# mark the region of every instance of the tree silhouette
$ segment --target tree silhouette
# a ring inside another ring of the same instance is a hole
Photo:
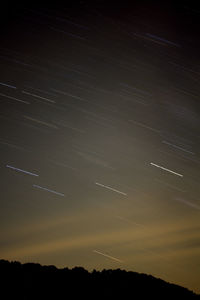
[[[168,283],[162,280],[149,275],[117,269],[113,270],[106,270],[89,272],[81,267],[57,269],[55,266],[42,266],[37,263],[28,263],[22,264],[19,262],[11,262],[4,260],[0,260],[1,290],[1,299],[18,299],[22,300],[55,299],[119,299],[168,299],[200,299],[200,296],[187,289],[177,285]]]

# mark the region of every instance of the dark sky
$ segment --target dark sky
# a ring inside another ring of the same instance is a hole
[[[113,1],[66,1],[69,5],[44,7],[35,5],[8,6],[2,9],[0,55],[0,165],[1,187],[0,210],[0,256],[5,259],[72,267],[79,265],[88,269],[119,268],[147,273],[184,286],[199,292],[200,264],[200,188],[199,184],[200,170],[200,56],[199,27],[200,11],[190,1],[170,2],[154,1],[122,2],[116,5]]]

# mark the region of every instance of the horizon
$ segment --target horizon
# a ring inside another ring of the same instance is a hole
[[[102,273],[111,271],[114,272],[120,272],[129,274],[131,273],[138,276],[143,275],[148,277],[148,278],[152,277],[156,280],[160,280],[170,285],[175,285],[175,286],[183,288],[199,296],[200,296],[200,293],[198,293],[193,290],[187,288],[187,287],[179,285],[177,283],[164,280],[162,278],[156,277],[151,274],[144,273],[140,273],[136,271],[131,270],[129,271],[126,270],[121,268],[103,269],[97,270],[99,269],[94,269],[90,270],[90,271],[83,267],[78,265],[71,268],[66,267],[68,266],[62,267],[60,267],[60,268],[56,266],[51,264],[49,265],[45,265],[41,264],[38,262],[27,262],[23,263],[19,261],[10,261],[2,259],[0,259],[0,263],[2,263],[2,261],[14,265],[19,264],[22,266],[26,265],[27,266],[33,265],[38,266],[38,265],[43,268],[48,268],[52,267],[59,271],[60,270],[66,270],[71,271],[75,270],[78,271],[83,270],[92,275],[96,273]]]

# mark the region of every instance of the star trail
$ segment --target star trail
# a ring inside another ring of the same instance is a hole
[[[24,4],[5,11],[0,48],[0,164],[1,188],[0,211],[0,256],[4,259],[36,262],[64,267],[82,266],[88,270],[110,268],[118,268],[151,274],[162,279],[179,284],[200,293],[200,262],[200,181],[200,73],[199,12],[188,0],[177,4],[167,1],[128,2],[96,1],[67,1],[65,6],[46,7]]]

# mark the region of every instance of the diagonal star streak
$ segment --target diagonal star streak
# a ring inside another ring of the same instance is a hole
[[[108,255],[96,250],[93,250],[93,252],[106,257],[118,262],[121,262],[122,264],[123,261],[116,258],[112,256]]]
[[[97,182],[94,183],[99,186],[100,186],[113,191],[123,195],[127,196],[127,194],[118,190],[108,186],[102,184]]]
[[[183,175],[179,173],[173,171],[162,166],[160,166],[152,162],[149,164],[151,165],[161,169],[173,174],[179,176],[179,177],[183,177]]]
[[[47,191],[53,193],[57,195],[62,196],[64,197],[65,195],[64,194],[50,189],[43,187],[42,187],[38,185],[33,184],[33,187]]]
[[[6,167],[14,170],[20,172],[33,176],[39,176],[39,175],[25,170],[14,167],[10,165],[6,165]]]

